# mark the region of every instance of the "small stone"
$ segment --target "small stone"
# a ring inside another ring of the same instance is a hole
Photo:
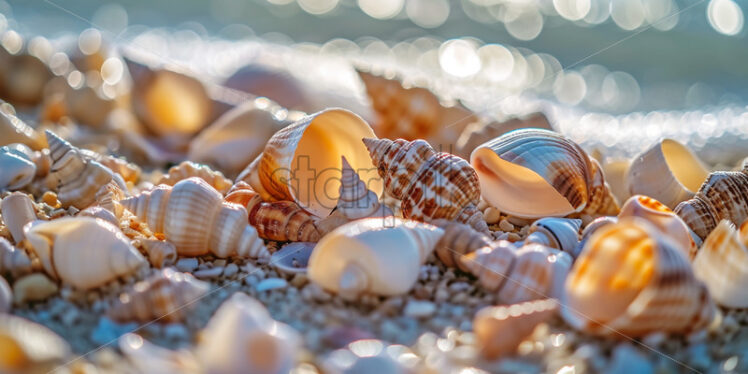
[[[507,232],[512,231],[515,229],[514,225],[507,220],[506,219],[502,219],[499,224],[499,228],[503,231]]]
[[[628,343],[621,343],[614,348],[613,353],[613,357],[610,364],[605,372],[615,374],[639,373],[646,374],[654,373],[654,367],[648,360],[646,356],[637,351],[637,349]]]
[[[222,267],[215,267],[208,269],[204,269],[196,271],[193,275],[197,278],[204,279],[218,278],[223,272],[224,268]]]
[[[45,275],[41,273],[35,273],[26,276],[16,281],[13,285],[14,302],[18,305],[22,305],[26,302],[33,301],[39,301],[44,300],[56,293],[58,290],[58,286]]]
[[[519,234],[511,232],[512,233],[508,233],[507,238],[510,242],[515,242],[521,240],[521,236]]]
[[[281,278],[268,278],[263,280],[258,284],[257,284],[255,288],[258,292],[262,292],[270,290],[279,289],[287,287],[289,283],[285,279]]]
[[[213,266],[218,267],[222,267],[226,266],[227,261],[225,260],[227,259],[218,259],[213,261]]]
[[[176,263],[176,267],[179,271],[184,272],[191,272],[198,268],[198,260],[195,258],[180,258]]]
[[[230,277],[238,273],[238,267],[236,264],[230,263],[232,264],[228,264],[224,269],[223,274],[225,277]]]
[[[47,191],[43,194],[42,199],[42,201],[48,205],[54,208],[59,208],[61,204],[59,203],[56,192],[51,191]]]
[[[484,212],[484,218],[487,224],[494,224],[498,222],[499,222],[500,216],[500,211],[494,207],[488,207]]]
[[[428,301],[410,300],[406,305],[404,310],[404,314],[411,317],[419,318],[423,318],[431,316],[436,312],[436,305],[433,303]]]

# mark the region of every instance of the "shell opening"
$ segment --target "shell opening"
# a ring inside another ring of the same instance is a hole
[[[664,139],[661,144],[662,150],[665,160],[673,175],[685,188],[692,192],[697,191],[701,185],[708,177],[709,173],[698,158],[687,148],[676,141],[669,139]]]

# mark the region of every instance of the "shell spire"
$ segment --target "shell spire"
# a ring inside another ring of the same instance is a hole
[[[183,161],[183,162],[170,168],[167,175],[163,176],[156,184],[164,184],[172,186],[180,181],[190,177],[196,177],[201,178],[222,194],[225,195],[231,187],[232,183],[229,179],[225,178],[221,172],[215,171],[207,166],[198,164],[190,161]]]

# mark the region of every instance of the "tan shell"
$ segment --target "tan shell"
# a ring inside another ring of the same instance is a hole
[[[725,219],[736,225],[748,218],[748,173],[738,172],[713,172],[701,186],[694,198],[681,203],[673,210],[700,238],[705,239],[721,220]]]
[[[337,292],[347,297],[354,297],[362,293],[371,293],[379,295],[396,295],[408,292],[416,282],[421,266],[444,231],[436,226],[392,217],[386,218],[369,218],[353,221],[338,228],[322,238],[313,251],[308,266],[308,276],[311,281],[326,289]]]
[[[488,232],[488,228],[482,214],[476,207],[480,199],[480,188],[475,170],[464,160],[456,156],[442,152],[438,153],[424,140],[408,141],[400,139],[394,141],[387,139],[363,139],[369,151],[372,161],[379,174],[384,180],[385,188],[389,194],[402,202],[401,206],[403,217],[427,222],[442,218],[468,224],[480,232]]]
[[[465,159],[469,159],[472,151],[480,145],[510,131],[526,128],[538,128],[552,130],[553,129],[546,116],[541,112],[536,112],[520,118],[512,118],[502,122],[492,122],[488,123],[481,121],[474,122],[467,126],[462,132],[456,143],[455,154]]]
[[[553,299],[543,299],[511,305],[486,307],[478,311],[473,321],[473,329],[475,333],[476,343],[482,356],[489,360],[493,360],[508,355],[513,355],[521,342],[532,334],[536,326],[549,320],[555,315],[558,309],[558,302]]]
[[[584,152],[580,146],[568,139],[554,132],[540,129],[521,129],[503,135],[476,148],[471,155],[471,163],[477,172],[483,197],[489,204],[510,215],[524,218],[561,217],[576,213],[591,215],[603,215],[618,214],[618,205],[605,181],[599,165]]]
[[[530,227],[530,233],[525,240],[526,243],[537,243],[563,251],[573,256],[575,249],[579,243],[579,233],[582,222],[580,219],[574,219],[547,217],[534,221]]]
[[[709,324],[714,316],[715,309],[706,286],[695,278],[687,257],[669,240],[659,235],[658,230],[646,221],[638,218],[628,218],[598,229],[589,240],[567,278],[562,306],[562,313],[567,322],[574,327],[589,333],[616,336],[620,334],[637,337],[656,331],[685,333],[702,328]]]
[[[221,194],[200,178],[192,177],[177,183],[173,186],[161,185],[135,196],[123,199],[119,202],[131,212],[146,222],[154,232],[164,234],[167,240],[175,244],[179,255],[196,256],[211,253],[219,257],[237,256],[242,257],[264,258],[270,255],[255,229],[248,225],[247,211],[241,206],[223,201]]]
[[[31,262],[28,256],[24,250],[13,246],[9,241],[4,238],[0,237],[0,275],[7,277],[9,276],[15,278],[31,272]]]
[[[309,212],[319,217],[327,217],[338,201],[341,171],[340,158],[344,155],[348,161],[375,194],[380,195],[382,190],[381,182],[371,167],[369,155],[361,139],[374,137],[374,133],[367,123],[354,113],[343,109],[328,109],[323,111],[307,116],[275,133],[267,143],[262,155],[256,159],[238,176],[237,181],[243,180],[262,196],[263,201],[293,201]]]
[[[47,299],[59,291],[56,283],[51,280],[43,273],[32,273],[34,274],[27,275],[16,280],[13,285],[13,293],[15,305],[22,306],[30,302],[42,301]]]
[[[93,206],[85,209],[79,212],[76,216],[85,216],[89,217],[98,218],[108,222],[115,226],[119,226],[119,221],[114,213],[108,209],[104,208],[101,206]]]
[[[708,176],[709,172],[705,166],[690,150],[680,143],[671,139],[664,139],[635,157],[629,168],[627,179],[628,189],[631,195],[639,194],[652,197],[673,209],[681,202],[692,198],[695,192]]]
[[[172,243],[165,241],[149,239],[143,239],[138,241],[140,245],[145,251],[152,266],[159,268],[163,268],[175,264],[177,257],[177,253],[176,246]],[[139,245],[134,243],[135,247]]]
[[[222,173],[215,171],[204,165],[200,165],[190,161],[185,161],[177,165],[173,166],[168,170],[168,174],[163,176],[156,184],[164,184],[172,186],[182,180],[192,177],[197,177],[202,179],[223,195],[225,195],[231,187],[232,183],[229,179],[225,178]]]
[[[682,250],[685,255],[692,259],[695,255],[698,248],[692,236],[694,235],[682,219],[666,206],[655,199],[646,196],[638,195],[634,195],[624,203],[618,216],[619,218],[630,217],[639,217],[646,220],[666,235],[670,237],[678,244],[678,248]]]
[[[9,55],[9,58],[2,60],[4,73],[0,82],[0,93],[4,99],[18,106],[34,106],[41,102],[43,95],[44,85],[54,76],[42,58],[43,56],[30,53],[31,51],[24,49],[19,53]],[[0,46],[2,50],[0,53],[7,53],[4,46]]]
[[[24,144],[34,150],[40,150],[46,147],[46,141],[43,135],[39,133],[14,115],[0,111],[0,145],[6,145],[16,143]]]
[[[8,283],[4,277],[0,276],[0,314],[4,314],[9,312],[12,306],[13,302],[13,294],[11,289]]]
[[[623,158],[610,158],[606,157],[600,162],[605,179],[612,193],[616,198],[618,202],[626,201],[631,195],[627,183],[627,179],[629,170],[632,160]]]
[[[153,320],[166,323],[181,322],[196,305],[200,298],[207,293],[210,288],[208,283],[195,279],[191,274],[178,272],[170,268],[166,268],[138,283],[120,295],[114,302],[106,314],[115,321],[124,322],[136,321],[141,322],[148,322]]]
[[[115,173],[120,175],[125,182],[136,183],[139,179],[141,173],[141,169],[138,165],[128,162],[126,159],[109,155],[104,155],[85,149],[80,150],[84,156],[105,166]]]
[[[129,242],[120,229],[105,221],[89,217],[67,217],[56,220],[29,224],[26,229],[26,236],[33,250],[40,259],[45,271],[51,276],[82,290],[98,287],[118,277],[130,274],[146,263],[145,259]]]
[[[729,221],[723,220],[708,236],[693,261],[693,270],[696,277],[705,283],[713,299],[721,305],[732,308],[748,308],[748,264],[748,219],[744,222],[739,233]]]
[[[118,346],[123,355],[129,359],[130,363],[143,373],[180,374],[199,374],[204,373],[191,351],[184,350],[174,351],[151,343],[140,336],[129,332],[118,339]]]
[[[0,359],[0,372],[7,373],[26,373],[43,368],[41,372],[54,371],[58,365],[65,364],[65,360],[71,356],[72,352],[67,342],[51,330],[42,325],[20,317],[9,314],[0,314],[0,351],[2,355]]]
[[[22,144],[13,144],[0,147],[0,191],[5,190],[17,190],[23,188],[31,182],[36,174],[37,170],[36,166],[29,156],[24,151],[23,147],[30,152],[29,148]]]
[[[277,241],[290,241],[317,242],[321,236],[316,224],[316,219],[305,211],[295,203],[291,201],[263,202],[259,194],[251,189],[249,185],[241,181],[232,187],[225,200],[245,207],[248,213],[248,223],[256,228],[260,237],[266,239]]]
[[[461,259],[462,256],[476,251],[491,244],[492,240],[486,235],[476,231],[467,225],[447,220],[440,219],[432,221],[433,224],[443,229],[444,233],[435,246],[434,251],[438,259],[448,267],[456,267],[465,272],[470,272]]]
[[[37,219],[35,209],[32,201],[27,194],[19,192],[15,192],[3,198],[0,202],[0,209],[3,221],[10,231],[15,243],[19,243],[25,239],[24,226],[30,222]]]

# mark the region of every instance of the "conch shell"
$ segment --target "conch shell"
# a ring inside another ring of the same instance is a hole
[[[432,221],[433,224],[443,229],[444,233],[435,246],[434,252],[439,260],[448,267],[456,267],[465,272],[471,271],[463,263],[462,256],[490,245],[493,241],[486,235],[476,231],[469,226],[460,223],[447,220],[440,219]]]
[[[6,145],[16,143],[24,144],[34,150],[40,150],[46,147],[46,141],[42,135],[14,115],[6,112],[0,111],[0,145]]]
[[[195,176],[181,181],[172,186],[160,185],[138,195],[123,199],[119,202],[128,210],[147,223],[154,232],[164,234],[167,240],[175,244],[180,255],[195,256],[212,253],[218,257],[226,257],[234,255],[242,257],[265,258],[270,255],[254,228],[248,225],[247,211],[241,206],[223,201],[221,194],[203,180]]]
[[[478,311],[473,321],[473,329],[475,333],[476,343],[482,356],[489,360],[493,360],[506,355],[513,355],[520,343],[531,334],[537,326],[551,319],[556,313],[558,309],[558,302],[553,299],[544,299],[509,305],[486,307]]]
[[[28,195],[20,192],[14,192],[4,198],[0,202],[0,209],[3,221],[11,233],[15,243],[19,243],[25,239],[24,226],[30,222],[37,219],[32,199]]]
[[[225,195],[231,187],[232,183],[229,179],[225,178],[222,173],[215,171],[204,165],[200,165],[190,161],[185,161],[177,165],[173,166],[168,170],[168,174],[162,177],[156,184],[164,184],[172,186],[182,180],[192,177],[197,177],[205,181],[223,195]]]
[[[0,147],[0,191],[5,190],[17,190],[23,188],[31,182],[36,174],[37,169],[35,164],[21,148],[25,148],[30,151],[24,144],[14,144]]]
[[[524,242],[529,243],[537,243],[563,251],[573,256],[576,248],[579,242],[579,232],[581,227],[582,221],[578,219],[547,217],[534,221],[530,227],[530,233]]]
[[[618,216],[619,218],[630,217],[639,217],[644,219],[677,242],[680,248],[686,251],[683,253],[692,259],[695,255],[698,248],[692,236],[692,232],[681,218],[666,206],[655,199],[646,196],[638,195],[634,195],[627,200],[622,207]]]
[[[708,176],[709,172],[702,162],[687,148],[677,141],[670,139],[664,139],[635,157],[629,168],[627,179],[628,190],[632,195],[639,194],[652,197],[673,209],[681,202],[692,198],[695,192]]]
[[[354,221],[342,226],[323,237],[313,251],[308,266],[308,276],[310,280],[326,289],[337,292],[344,296],[354,297],[365,292],[381,295],[396,295],[408,292],[413,286],[418,278],[420,267],[431,252],[444,231],[436,226],[392,217],[386,218],[368,218]]]
[[[487,123],[483,121],[476,121],[467,126],[462,132],[456,143],[455,154],[465,159],[469,159],[472,151],[480,145],[513,130],[528,128],[537,128],[553,130],[546,116],[541,112],[536,112],[521,118],[512,118],[502,122],[493,122]]]
[[[673,211],[702,239],[706,238],[722,219],[727,219],[736,226],[748,218],[748,173],[740,172],[713,172],[701,186],[694,198],[680,203]]]
[[[343,109],[328,109],[323,111],[307,116],[275,133],[267,143],[262,154],[243,170],[236,180],[247,182],[266,201],[293,201],[309,212],[319,217],[326,217],[336,205],[338,198],[341,170],[340,160],[343,155],[375,194],[380,195],[382,190],[381,182],[371,168],[369,155],[361,139],[374,137],[374,133],[367,123],[354,113]]]
[[[721,305],[733,308],[748,308],[748,290],[746,286],[748,282],[748,219],[742,224],[739,233],[730,222],[723,220],[708,236],[693,261],[693,270],[696,277],[705,283],[715,301]]]
[[[709,324],[714,316],[715,309],[705,285],[696,279],[686,256],[676,243],[664,236],[653,226],[641,218],[620,219],[617,224],[607,225],[597,230],[589,240],[573,267],[565,285],[565,292],[562,301],[562,314],[568,323],[576,328],[590,333],[611,335],[622,334],[637,337],[656,331],[684,333],[702,328]]]
[[[39,372],[55,371],[58,365],[65,364],[65,360],[71,356],[72,351],[67,342],[51,330],[42,325],[23,318],[7,314],[0,314],[0,363],[0,372],[7,373],[23,373],[36,372],[41,369]]]
[[[263,202],[259,194],[252,190],[250,186],[241,181],[232,187],[225,200],[245,207],[248,213],[248,223],[257,229],[258,235],[262,238],[277,241],[290,241],[317,242],[321,236],[315,224],[315,219],[295,203],[291,201]]]
[[[195,279],[191,274],[178,272],[167,268],[149,277],[145,280],[137,283],[130,289],[123,293],[116,299],[107,313],[109,317],[116,321],[125,322],[133,321],[146,322],[153,320],[169,323],[183,320],[199,299],[209,291],[210,285],[205,282]]]
[[[483,197],[489,204],[510,215],[525,218],[560,217],[578,213],[585,215],[609,215],[618,213],[618,205],[605,181],[599,165],[584,152],[580,146],[568,139],[554,132],[540,129],[521,129],[503,135],[476,148],[471,155],[471,163],[477,172]]]
[[[67,217],[52,221],[31,223],[26,227],[26,236],[33,250],[40,259],[45,271],[51,276],[82,290],[98,287],[120,276],[128,275],[146,263],[145,259],[130,243],[118,228],[105,221],[89,217]]]
[[[0,275],[5,277],[16,278],[31,272],[31,262],[28,256],[24,250],[13,246],[7,239],[0,237]]]
[[[401,205],[403,217],[427,222],[442,218],[468,224],[480,232],[488,232],[488,228],[482,214],[476,207],[480,199],[480,188],[475,170],[463,159],[447,153],[437,153],[429,144],[422,140],[410,141],[399,139],[394,141],[387,139],[363,139],[371,155],[371,159],[379,174],[384,180],[386,190],[391,196],[402,201]]]

